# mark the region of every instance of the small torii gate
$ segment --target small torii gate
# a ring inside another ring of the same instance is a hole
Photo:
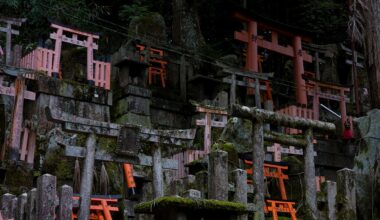
[[[232,110],[232,116],[249,119],[252,121],[253,127],[252,144],[253,142],[253,162],[252,169],[256,171],[253,174],[254,192],[256,192],[254,196],[254,203],[256,206],[255,219],[264,220],[264,206],[265,202],[264,197],[265,193],[264,170],[263,171],[265,154],[264,139],[268,140],[264,132],[264,123],[276,124],[280,126],[293,127],[299,129],[305,129],[304,135],[304,139],[294,138],[298,145],[305,147],[304,154],[305,199],[306,219],[316,220],[317,218],[315,169],[314,156],[313,131],[330,132],[335,132],[335,125],[331,123],[305,119],[297,117],[292,117],[265,110],[235,105]],[[289,144],[288,138],[281,138],[281,137],[274,141],[281,144]]]
[[[234,31],[235,39],[247,43],[246,64],[246,69],[254,72],[258,72],[258,47],[259,47],[285,55],[294,58],[294,77],[296,82],[297,90],[296,94],[297,102],[302,105],[307,105],[306,84],[302,76],[304,73],[304,61],[311,63],[312,61],[312,56],[306,53],[306,51],[302,50],[302,41],[311,41],[308,38],[299,36],[289,32],[278,29],[269,25],[259,23],[250,17],[237,12],[233,15],[236,19],[246,24],[248,30],[242,31]],[[271,31],[271,41],[266,40],[258,35],[258,28],[263,28]],[[279,34],[292,38],[293,42],[293,46],[288,45],[284,46],[279,44]]]
[[[35,145],[35,134],[26,127],[24,131],[24,136],[22,142],[22,147],[21,144],[22,124],[23,124],[24,99],[34,101],[37,95],[33,92],[26,90],[25,82],[25,78],[19,76],[15,81],[15,87],[8,87],[2,86],[3,78],[0,74],[0,95],[4,95],[11,96],[15,97],[14,108],[12,114],[12,124],[11,131],[8,144],[6,146],[10,149],[9,155],[9,159],[14,161],[21,160],[26,160],[28,164],[33,164]],[[1,153],[1,158],[4,159],[5,153],[5,147]],[[26,159],[25,157],[26,153],[28,155]]]
[[[227,111],[224,110],[214,109],[198,106],[196,107],[196,112],[203,113],[205,114],[204,119],[202,119],[196,120],[196,125],[199,126],[204,126],[204,147],[203,149],[205,154],[208,154],[211,150],[212,140],[211,131],[212,127],[215,127],[222,128],[226,125],[227,121]],[[212,120],[212,115],[219,115],[222,117],[222,121],[220,121]]]
[[[154,197],[157,198],[164,196],[162,168],[176,169],[178,166],[177,161],[166,159],[162,159],[161,148],[168,146],[172,146],[180,148],[186,147],[191,149],[193,140],[195,136],[195,129],[175,130],[159,130],[151,129],[130,125],[122,125],[104,122],[83,118],[59,111],[50,109],[48,106],[46,109],[47,118],[51,121],[62,123],[63,129],[71,132],[84,133],[89,134],[86,143],[86,149],[76,146],[65,145],[65,155],[73,157],[84,157],[85,159],[80,191],[81,197],[81,202],[78,216],[80,220],[88,219],[89,215],[89,209],[91,201],[91,190],[93,175],[94,160],[126,163],[143,165],[153,167],[153,185]],[[95,150],[96,139],[96,135],[118,138],[118,151],[116,156],[109,153],[99,150]],[[140,154],[139,151],[142,147],[141,142],[151,143],[151,147],[152,157]]]
[[[19,28],[22,24],[22,23],[26,21],[26,19],[5,18],[4,18],[0,18],[0,22],[5,23],[6,23],[6,27],[0,27],[0,32],[2,32],[6,33],[6,44],[5,48],[6,52],[6,65],[10,66],[11,64],[12,66],[12,51],[11,47],[12,43],[12,35],[19,35],[19,31],[17,30],[12,29],[12,25],[15,26],[19,26]],[[1,51],[1,46],[0,45],[0,49]]]

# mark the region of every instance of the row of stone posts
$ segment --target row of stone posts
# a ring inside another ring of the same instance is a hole
[[[37,178],[37,188],[32,189],[28,193],[24,193],[17,197],[14,195],[8,193],[1,196],[0,201],[0,208],[2,219],[29,220],[68,220],[72,218],[73,194],[72,187],[65,185],[60,187],[57,193],[56,181],[56,177],[49,174],[45,174]]]
[[[338,220],[336,219],[357,220],[356,209],[356,198],[355,175],[353,170],[345,168],[341,170],[337,171],[337,182],[327,181],[323,189],[325,196],[326,208],[324,214],[320,214],[318,219]],[[228,177],[228,154],[224,151],[213,151],[209,154],[208,175],[208,199],[213,199],[227,201],[228,199],[229,186]],[[252,206],[248,204],[247,197],[248,199],[248,193],[247,174],[245,170],[237,169],[233,170],[234,194],[233,201],[239,203],[246,205],[247,209]],[[237,220],[248,220],[248,214],[243,214]]]

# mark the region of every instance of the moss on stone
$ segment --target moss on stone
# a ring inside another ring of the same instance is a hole
[[[193,199],[178,197],[162,197],[151,201],[138,204],[135,208],[135,213],[151,213],[158,209],[178,208],[192,210],[222,211],[235,212],[241,213],[247,211],[246,206],[242,204],[232,202],[215,200],[199,199]]]

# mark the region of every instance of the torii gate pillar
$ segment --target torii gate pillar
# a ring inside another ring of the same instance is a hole
[[[258,72],[258,54],[257,35],[257,22],[253,21],[249,21],[248,23],[247,21],[248,29],[247,27],[248,33],[248,45],[247,50],[246,65],[246,69],[251,71],[254,72]]]
[[[293,40],[294,56],[294,74],[295,80],[297,87],[296,95],[297,103],[303,105],[301,106],[306,106],[307,104],[306,85],[305,80],[301,77],[304,73],[304,66],[303,62],[304,58],[303,59],[302,44],[302,40],[300,36],[295,36]]]

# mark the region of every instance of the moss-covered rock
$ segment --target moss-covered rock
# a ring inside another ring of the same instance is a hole
[[[242,204],[232,202],[215,200],[199,199],[195,200],[195,199],[184,198],[180,197],[162,197],[151,201],[142,203],[135,206],[135,213],[152,213],[156,210],[161,210],[169,208],[177,208],[191,210],[224,211],[240,213],[247,212],[246,206]]]

